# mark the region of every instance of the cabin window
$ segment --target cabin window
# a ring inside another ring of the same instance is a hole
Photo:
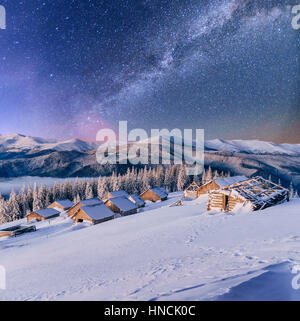
[[[83,223],[83,219],[78,219],[77,222],[79,223]]]

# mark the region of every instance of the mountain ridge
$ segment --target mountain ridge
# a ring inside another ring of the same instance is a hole
[[[72,151],[85,152],[96,149],[101,145],[95,142],[91,142],[78,138],[60,141],[55,139],[48,139],[28,136],[20,134],[12,134],[10,135],[0,135],[0,149],[2,152],[13,151],[19,151],[38,150],[43,151],[47,150],[60,151]],[[205,151],[221,151],[237,153],[260,154],[281,155],[300,156],[300,144],[289,144],[287,143],[281,144],[259,140],[243,140],[239,139],[233,140],[227,140],[219,138],[205,141]],[[149,143],[151,139],[146,139],[145,143]]]

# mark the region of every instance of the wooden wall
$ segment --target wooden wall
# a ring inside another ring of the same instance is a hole
[[[62,210],[64,210],[64,207],[58,203],[56,202],[53,203],[47,207],[50,208],[58,208]]]
[[[159,196],[150,190],[147,191],[140,196],[144,201],[149,201],[156,202],[162,200]]]
[[[31,213],[30,214],[26,216],[27,220],[27,222],[29,222],[33,220],[42,221],[46,220],[44,219],[46,218],[39,215],[36,213],[33,212]]]
[[[203,194],[207,194],[210,191],[215,189],[219,189],[220,187],[213,181],[211,181],[211,182],[204,185],[199,188],[197,192],[197,197],[198,197]]]
[[[72,217],[80,208],[82,205],[81,203],[78,203],[75,205],[67,211],[67,215],[68,217]]]
[[[225,212],[230,212],[234,209],[236,205],[245,203],[245,201],[243,198],[233,195],[229,192],[225,192],[221,190],[220,191],[216,191],[209,193],[208,203],[207,208],[208,211],[213,210],[219,210]]]
[[[224,211],[225,209],[225,195],[222,193],[218,192],[209,193],[209,195],[207,209],[208,211],[213,210],[217,210]]]
[[[78,220],[88,221],[94,224],[98,224],[101,223],[114,219],[114,214],[113,216],[98,220],[94,220],[87,215],[82,209],[79,209],[78,211],[73,217],[74,222],[77,223],[80,221]]]

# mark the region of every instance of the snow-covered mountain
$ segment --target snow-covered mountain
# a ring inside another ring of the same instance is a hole
[[[96,151],[98,144],[76,139],[65,141],[60,141],[37,138],[15,134],[6,136],[0,136],[0,177],[38,176],[43,177],[81,177],[105,175],[109,175],[114,171],[127,171],[126,165],[102,165],[97,162]],[[300,144],[281,144],[252,140],[225,140],[217,139],[205,142],[205,166],[220,171],[229,172],[233,175],[241,175],[250,176],[261,175],[267,177],[271,175],[275,180],[280,178],[285,187],[292,181],[295,187],[300,188]],[[138,143],[142,154],[150,150],[149,139]],[[164,157],[168,157],[168,151],[161,141],[156,150],[165,151]],[[175,146],[171,144],[170,157],[172,160],[176,151]],[[124,146],[120,146],[119,151],[125,153]],[[181,144],[180,140],[174,143]],[[128,166],[132,166],[129,162]]]
[[[276,155],[280,154],[281,155],[300,156],[300,144],[277,144],[272,142],[268,142],[257,140],[229,140],[216,139],[210,140],[205,142],[205,146],[206,150],[222,151],[237,152],[241,153],[241,152],[253,154],[271,154]]]
[[[73,139],[64,141],[60,141],[53,139],[47,139],[36,137],[32,137],[19,134],[8,135],[0,136],[0,148],[4,151],[48,150],[61,151],[75,151],[84,152],[98,148],[99,144],[92,142],[87,142],[81,139]],[[241,153],[256,154],[284,155],[295,156],[300,156],[300,144],[279,144],[271,142],[267,142],[258,140],[232,140],[215,139],[205,141],[205,150],[210,151],[224,151]],[[150,138],[139,143],[142,149],[152,142]],[[162,141],[166,141],[166,137],[162,137]]]
[[[64,141],[60,141],[52,139],[47,139],[35,137],[26,136],[19,134],[10,134],[12,135],[0,136],[0,149],[7,151],[15,151],[38,150],[43,150],[66,151],[75,151],[84,152],[90,150],[96,149],[98,145],[94,143],[84,141],[80,139],[73,139]]]

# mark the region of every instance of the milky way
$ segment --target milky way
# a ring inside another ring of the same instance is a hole
[[[94,139],[98,128],[109,127],[116,128],[118,120],[128,120],[129,127],[154,128],[205,128],[206,138],[245,139],[257,139],[300,143],[300,102],[299,77],[300,31],[292,30],[292,7],[299,1],[203,0],[137,0],[91,1],[32,0],[28,1],[0,0],[7,13],[7,30],[0,30],[0,133],[5,134],[15,132],[36,136],[61,138],[82,137]]]

